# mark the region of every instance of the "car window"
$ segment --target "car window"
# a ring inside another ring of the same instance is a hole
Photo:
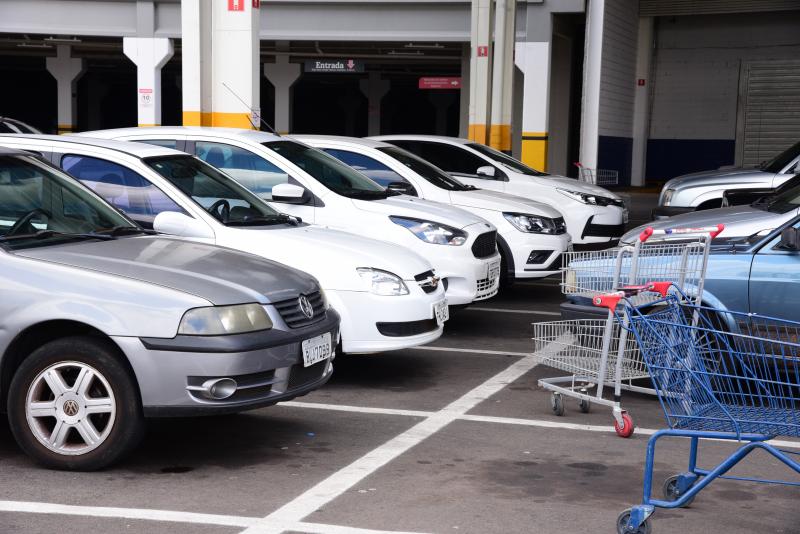
[[[140,139],[136,139],[135,142],[153,145],[173,149],[177,149],[177,140],[167,139],[146,139],[148,140]]]
[[[439,188],[451,191],[464,191],[476,189],[472,186],[467,186],[429,162],[397,146],[388,146],[384,147],[378,147],[377,150],[390,156],[410,169],[427,181]]]
[[[530,176],[545,176],[548,174],[532,168],[506,154],[488,146],[478,143],[469,143],[466,146],[497,162],[498,162],[509,168],[513,171]]]
[[[481,158],[457,146],[442,143],[426,141],[392,141],[392,143],[413,153],[449,173],[459,173],[477,177],[477,169],[491,164]]]
[[[778,173],[784,170],[784,169],[789,163],[800,155],[800,142],[798,142],[777,155],[771,160],[767,162],[761,167],[765,172]],[[792,169],[788,169],[784,172],[789,173],[795,171],[794,167]]]
[[[382,186],[386,187],[389,183],[396,182],[408,183],[407,180],[387,166],[376,160],[370,157],[350,151],[338,149],[323,149],[324,151],[364,174]]]
[[[163,192],[139,174],[124,166],[103,159],[86,156],[68,154],[62,157],[61,167],[94,191],[99,196],[122,211],[141,226],[152,229],[155,216],[164,211],[174,211],[183,213],[184,211]]]
[[[224,143],[197,141],[195,145],[195,153],[198,157],[212,166],[225,172],[261,198],[272,199],[272,188],[276,185],[289,182],[289,174],[262,157],[248,150]]]

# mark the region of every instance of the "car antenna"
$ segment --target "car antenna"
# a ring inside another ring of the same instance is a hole
[[[254,129],[259,129],[252,119],[253,109],[248,106],[246,102],[235,93],[227,84],[223,82],[222,85],[231,92],[231,94],[243,104],[246,108],[250,110],[250,116],[248,119]],[[275,135],[280,136],[276,130],[268,123],[262,118],[259,112],[259,119],[263,125],[267,128],[269,132],[273,133]]]

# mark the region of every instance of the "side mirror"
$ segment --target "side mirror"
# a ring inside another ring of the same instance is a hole
[[[793,227],[785,228],[781,233],[780,240],[776,248],[783,250],[796,252],[800,250],[800,229]]]
[[[479,167],[476,171],[476,174],[480,176],[484,176],[494,178],[496,169],[492,166],[481,166],[483,167]]]
[[[411,184],[407,182],[401,181],[390,182],[387,186],[387,189],[392,192],[399,194],[403,194],[413,196],[418,196],[417,192]]]
[[[165,211],[158,214],[155,218],[153,224],[153,228],[156,232],[161,233],[190,238],[214,239],[215,235],[212,229],[204,222],[182,213],[171,211]]]
[[[302,187],[292,184],[284,183],[273,186],[271,200],[275,202],[280,202],[290,204],[307,204],[310,200],[310,194]]]

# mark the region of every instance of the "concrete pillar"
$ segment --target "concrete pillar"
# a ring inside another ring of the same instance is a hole
[[[435,121],[435,135],[447,135],[447,116],[448,108],[453,104],[455,96],[451,93],[447,92],[441,92],[434,90],[429,92],[428,97],[429,101],[433,104],[436,110]]]
[[[268,79],[275,89],[275,112],[274,110],[275,123],[273,126],[278,133],[283,134],[287,134],[291,132],[292,86],[300,76],[301,72],[301,65],[297,63],[290,63],[288,55],[277,55],[274,64],[265,63],[263,67],[264,76]]]
[[[468,44],[463,47],[461,62],[461,79],[460,98],[459,129],[459,137],[463,138],[467,138],[469,133],[470,85],[470,63],[471,59],[470,48]]]
[[[172,40],[167,38],[143,37],[123,37],[123,52],[137,67],[137,92],[138,126],[157,126],[161,124],[161,68],[167,63],[174,53]]]
[[[260,66],[259,33],[260,21],[258,3],[241,0],[227,2],[214,0],[181,0],[183,104],[183,124],[189,126],[215,126],[251,129],[258,128],[260,121]]]
[[[84,70],[84,61],[79,58],[71,58],[71,46],[67,44],[59,44],[56,48],[56,57],[46,57],[46,68],[57,81],[57,133],[62,134],[74,131],[76,120],[76,111],[75,84]]]
[[[650,88],[651,84],[650,75],[654,44],[654,17],[639,17],[636,71],[637,86],[635,90],[634,107],[631,182],[632,186],[645,186],[645,178],[647,146],[649,132],[650,106]]]
[[[387,80],[382,80],[379,72],[370,72],[367,79],[361,79],[359,82],[360,91],[368,98],[368,135],[372,136],[381,134],[381,126],[380,122],[381,116],[381,100],[389,90],[391,83]]]
[[[493,5],[492,0],[472,0],[471,17],[471,49],[470,72],[470,97],[468,138],[480,143],[487,143],[487,127],[490,123],[489,112],[489,105],[491,93],[491,33],[492,11]]]
[[[550,93],[550,60],[551,56],[550,42],[516,42],[515,63],[524,76],[523,87],[521,159],[524,163],[538,170],[547,171],[548,143],[548,130]]]
[[[605,0],[587,0],[586,15],[586,33],[584,63],[584,73],[580,149],[580,161],[586,168],[597,168],[598,156],[600,95],[602,53]]]
[[[509,153],[511,152],[511,119],[513,100],[513,56],[515,37],[514,33],[516,5],[515,0],[496,0],[493,60],[492,73],[491,112],[491,123],[489,137],[489,144],[494,148]]]

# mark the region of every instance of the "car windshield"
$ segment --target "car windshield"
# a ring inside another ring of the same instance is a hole
[[[143,233],[141,229],[74,179],[32,156],[18,155],[2,155],[0,159],[0,244],[9,249],[19,249],[52,245],[87,239],[108,239],[123,233]]]
[[[444,171],[407,151],[397,147],[378,147],[377,150],[386,154],[403,164],[419,175],[424,179],[439,188],[451,191],[465,191],[477,189],[475,187],[466,185],[462,183]]]
[[[752,204],[752,206],[761,209],[774,213],[786,213],[800,207],[800,180],[797,176],[779,188],[774,195],[760,199]]]
[[[272,224],[282,224],[288,222],[289,217],[276,211],[234,180],[202,161],[192,156],[168,156],[149,158],[145,162],[167,180],[222,223],[228,226],[260,226]]]
[[[771,160],[762,164],[761,169],[770,173],[779,173],[793,160],[800,155],[800,142],[793,145],[776,156]]]
[[[519,173],[531,176],[547,176],[548,174],[534,169],[525,165],[521,162],[499,151],[485,145],[477,143],[468,143],[467,146],[477,151],[483,155],[501,163],[512,170]]]
[[[376,182],[323,151],[290,141],[276,141],[263,144],[266,148],[275,152],[303,170],[327,188],[343,196],[356,199],[367,200],[384,199],[395,193],[386,190]]]

